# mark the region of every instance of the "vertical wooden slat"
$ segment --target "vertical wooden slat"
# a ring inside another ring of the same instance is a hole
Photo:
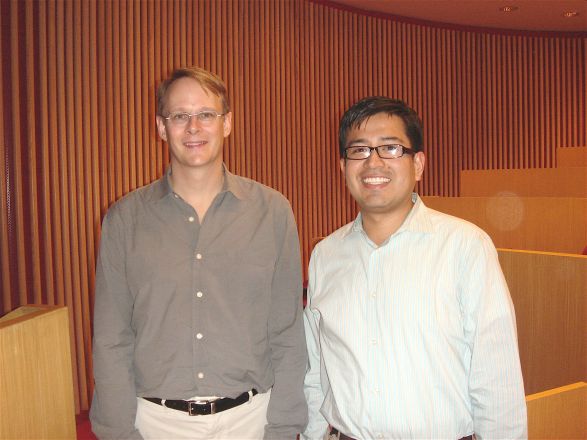
[[[126,152],[123,136],[127,133],[126,126],[124,122],[127,118],[126,111],[127,103],[122,97],[125,84],[123,80],[125,73],[122,67],[126,64],[124,46],[122,42],[124,34],[124,3],[118,2],[112,2],[112,35],[113,39],[112,44],[112,81],[109,85],[112,91],[113,97],[113,106],[112,110],[113,116],[113,129],[112,150],[113,154],[111,175],[113,176],[114,192],[116,199],[120,198],[124,193],[124,184],[126,179],[127,169],[122,166],[124,155]]]
[[[61,187],[63,228],[64,246],[65,304],[68,304],[72,345],[72,356],[73,362],[80,362],[80,351],[77,342],[82,336],[79,325],[73,317],[79,312],[79,302],[77,296],[81,288],[82,268],[80,249],[80,229],[83,224],[83,214],[79,209],[79,193],[76,189],[78,182],[79,155],[77,149],[81,142],[78,135],[81,118],[76,110],[81,107],[80,92],[79,58],[80,54],[78,47],[81,30],[79,20],[73,20],[77,16],[77,3],[67,2],[64,6],[64,22],[73,24],[63,29],[63,44],[64,68],[59,78],[62,88],[68,87],[72,92],[64,96],[61,118],[64,122],[62,143],[63,153]],[[80,383],[77,369],[73,370],[74,389],[80,389]],[[76,393],[75,406],[79,409],[79,397]]]
[[[95,138],[95,147],[98,153],[98,159],[99,187],[96,189],[100,195],[99,200],[100,216],[95,223],[101,223],[102,216],[107,208],[110,194],[108,181],[109,177],[108,169],[110,148],[109,144],[108,127],[108,115],[113,112],[106,111],[106,105],[108,93],[107,82],[108,71],[107,60],[110,49],[108,45],[108,37],[111,33],[108,28],[110,22],[108,19],[107,2],[97,2],[97,6],[96,28],[101,31],[94,39],[97,50],[97,59],[95,67],[97,99],[97,132],[93,133]],[[98,247],[97,241],[95,246]],[[96,73],[100,71],[99,75]]]
[[[41,180],[39,201],[41,206],[40,211],[42,243],[40,247],[43,258],[43,285],[39,289],[46,298],[45,303],[49,305],[54,305],[56,300],[54,284],[54,270],[53,249],[54,245],[51,224],[53,208],[51,204],[51,170],[50,163],[52,155],[51,143],[49,135],[50,108],[48,100],[49,89],[48,60],[48,47],[50,43],[48,31],[48,8],[45,2],[38,2],[39,14],[38,26],[39,30],[38,37],[35,43],[38,49],[39,77],[39,88],[38,92],[39,108],[37,119],[39,126],[39,133],[38,149],[40,153],[40,182]]]
[[[516,156],[515,149],[511,147],[516,144],[513,115],[515,114],[516,110],[514,97],[517,89],[515,81],[515,48],[505,42],[508,52],[506,63],[506,68],[507,70],[505,78],[506,83],[503,91],[507,98],[506,107],[507,111],[506,114],[505,125],[508,135],[505,141],[505,146],[507,149],[507,156],[504,158],[506,166],[513,167],[513,158]]]
[[[93,387],[91,345],[92,330],[90,318],[93,314],[93,288],[95,280],[95,266],[97,250],[98,225],[101,218],[99,188],[100,190],[99,165],[99,152],[101,148],[98,133],[100,108],[98,102],[98,51],[97,32],[98,16],[97,3],[87,3],[84,7],[87,32],[82,51],[88,55],[83,74],[85,79],[84,88],[88,103],[86,107],[89,111],[84,130],[84,143],[88,145],[90,150],[85,156],[84,164],[87,180],[92,183],[86,186],[86,199],[88,203],[86,207],[86,223],[87,245],[86,252],[87,256],[88,284],[84,286],[84,291],[82,297],[82,315],[75,318],[82,321],[83,337],[79,343],[85,364],[78,366],[78,371],[84,386],[78,389],[80,409],[89,407]]]
[[[48,227],[51,231],[47,238],[52,237],[51,250],[47,255],[47,262],[52,261],[53,265],[46,270],[53,272],[53,284],[45,287],[53,292],[51,305],[64,305],[65,283],[63,271],[63,242],[61,224],[61,200],[59,190],[60,173],[59,169],[61,145],[59,137],[58,118],[53,116],[57,111],[57,63],[48,61],[57,59],[57,18],[58,12],[55,2],[47,2],[47,39],[46,43],[47,61],[47,94],[46,98],[47,104],[47,141],[46,150],[49,176],[46,183],[48,194],[48,204],[51,208],[48,214]]]
[[[18,58],[11,62],[10,67],[11,84],[15,85],[9,89],[11,94],[10,106],[12,118],[11,132],[12,136],[11,144],[13,169],[9,170],[13,177],[13,193],[9,195],[13,198],[14,214],[13,232],[16,240],[15,250],[10,254],[16,257],[17,265],[17,293],[19,302],[25,304],[28,300],[27,296],[28,288],[25,240],[25,228],[27,223],[24,214],[23,200],[24,194],[22,153],[26,150],[21,135],[21,131],[24,124],[21,120],[20,89],[21,85],[19,63]],[[10,5],[10,33],[15,36],[11,39],[11,53],[19,54],[19,41],[18,37],[19,21],[19,3],[13,0]],[[9,159],[9,169],[11,164]]]
[[[136,82],[136,76],[140,73],[136,70],[141,65],[135,63],[135,56],[137,51],[135,45],[135,9],[139,7],[139,2],[128,2],[126,8],[126,16],[123,22],[125,29],[129,36],[126,40],[126,55],[121,60],[121,69],[126,72],[125,78],[126,82],[123,87],[125,91],[123,102],[128,103],[125,112],[126,127],[123,129],[126,133],[125,139],[127,144],[125,149],[128,153],[125,155],[126,163],[123,162],[123,169],[128,170],[127,185],[124,191],[126,193],[136,188],[137,184],[136,155],[137,156],[136,128],[136,124],[139,123],[137,116],[137,109],[135,105],[135,88],[140,85],[140,80]]]
[[[0,118],[0,229],[0,286],[2,290],[0,297],[0,313],[7,311],[12,309],[11,286],[10,248],[9,243],[9,210],[10,184],[9,179],[10,177],[8,153],[9,154],[4,123],[4,118]],[[10,5],[5,2],[0,2],[0,56],[2,60],[7,60],[9,51],[5,51],[4,45],[5,41],[3,29],[8,27],[7,20],[9,15],[5,9]],[[4,87],[0,87],[0,103],[4,105]],[[0,80],[3,85],[5,84],[4,73],[4,69],[0,67]]]
[[[130,161],[130,120],[133,116],[129,113],[132,105],[129,101],[129,74],[128,76],[130,43],[126,33],[127,29],[127,18],[129,14],[129,8],[135,2],[126,2],[119,5],[119,37],[118,42],[120,51],[120,55],[118,59],[117,71],[120,76],[120,82],[116,84],[119,98],[116,117],[121,124],[117,132],[119,137],[120,147],[120,160],[118,173],[122,178],[121,186],[120,190],[122,195],[128,193],[130,189],[130,176],[131,172]]]
[[[42,303],[41,272],[39,224],[39,209],[38,205],[40,200],[39,193],[40,187],[37,174],[37,149],[31,146],[37,145],[37,124],[35,96],[36,89],[35,78],[35,62],[38,57],[27,57],[25,71],[25,98],[26,120],[27,132],[26,139],[23,144],[26,152],[26,162],[29,169],[27,186],[28,190],[26,194],[22,194],[23,203],[28,198],[28,213],[27,217],[29,241],[28,247],[30,276],[32,280],[30,287],[31,291],[27,292],[29,300],[36,303]],[[31,0],[27,0],[25,4],[25,22],[35,26],[34,13],[34,4]],[[35,42],[33,33],[26,33],[25,38],[25,49],[27,53],[35,53]]]
[[[79,61],[72,64],[70,72],[74,91],[72,99],[68,104],[68,111],[72,116],[73,123],[70,142],[68,144],[71,167],[70,178],[70,188],[75,188],[78,182],[87,182],[83,163],[84,155],[89,153],[88,148],[78,149],[78,145],[86,145],[84,141],[84,124],[87,119],[83,117],[84,112],[90,102],[84,98],[82,66],[87,65],[86,53],[82,53],[82,42],[87,30],[84,26],[84,21],[82,11],[82,2],[74,2],[70,13],[73,21],[72,50],[71,59]],[[75,335],[81,337],[82,333],[81,321],[73,318],[81,313],[81,301],[80,294],[87,283],[87,262],[85,224],[85,216],[86,195],[84,189],[80,188],[74,191],[70,191],[72,203],[72,238],[73,258],[72,277],[74,281],[72,293],[73,303],[70,318],[75,330]],[[82,353],[77,352],[78,362]]]
[[[160,24],[161,10],[160,12],[161,2],[148,2],[150,15],[149,26],[153,35],[154,42],[149,45],[151,49],[150,57],[152,61],[149,64],[149,73],[151,92],[149,95],[149,100],[150,106],[153,110],[153,115],[156,116],[157,106],[156,97],[154,94],[162,76],[161,71],[163,63],[161,56],[161,45],[163,44],[161,36],[162,28]],[[157,175],[157,171],[163,169],[163,157],[161,144],[155,128],[155,116],[148,122],[151,124],[151,134],[152,132],[149,154],[156,160],[152,160],[152,165],[150,169],[151,177],[150,181],[153,181],[155,176]]]

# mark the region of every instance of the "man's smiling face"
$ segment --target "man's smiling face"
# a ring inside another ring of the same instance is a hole
[[[423,152],[419,152],[414,155],[406,154],[399,158],[393,159],[381,159],[376,151],[372,151],[371,156],[363,160],[352,160],[341,158],[340,163],[341,170],[344,174],[347,186],[360,208],[363,215],[392,214],[401,214],[410,210],[412,205],[411,195],[416,182],[421,179],[425,160]],[[365,120],[357,127],[351,128],[348,133],[346,147],[359,145],[373,147],[388,144],[400,144],[410,149],[411,145],[406,133],[405,125],[401,118],[395,115],[391,116],[385,113],[378,113]]]
[[[228,136],[231,131],[232,113],[228,112],[225,116],[216,119],[211,123],[203,124],[193,117],[186,126],[175,126],[161,116],[157,116],[157,126],[160,137],[168,143],[171,159],[171,163],[174,170],[182,167],[187,169],[190,168],[221,167],[224,138]],[[220,97],[214,95],[203,87],[194,79],[186,77],[177,80],[169,88],[167,95],[165,109],[165,115],[176,112],[186,112],[192,114],[207,110],[212,110],[219,114],[222,114],[222,102]]]

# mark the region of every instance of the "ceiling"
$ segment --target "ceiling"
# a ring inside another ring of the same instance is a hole
[[[380,14],[399,16],[439,23],[470,27],[476,27],[524,31],[587,32],[587,0],[409,0],[331,0],[326,3],[337,4],[359,10]],[[518,8],[510,12],[503,12],[499,9],[505,6],[511,6]],[[569,11],[579,12],[577,16],[566,18],[563,14]]]

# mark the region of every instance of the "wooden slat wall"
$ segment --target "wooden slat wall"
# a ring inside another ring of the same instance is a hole
[[[352,219],[356,212],[338,170],[337,123],[344,109],[364,95],[382,94],[404,99],[420,113],[424,121],[428,167],[419,191],[424,195],[457,196],[460,169],[553,167],[558,146],[586,145],[586,36],[557,36],[490,34],[439,28],[360,15],[304,0],[178,0],[144,1],[8,0],[0,2],[1,103],[0,132],[0,287],[0,314],[27,303],[68,305],[71,320],[77,408],[88,409],[91,391],[90,320],[93,297],[94,270],[101,218],[114,199],[161,176],[169,158],[155,131],[155,86],[172,68],[195,63],[218,73],[227,82],[235,116],[233,133],[225,148],[226,162],[231,170],[277,188],[290,199],[299,225],[305,267],[313,238],[325,235]]]

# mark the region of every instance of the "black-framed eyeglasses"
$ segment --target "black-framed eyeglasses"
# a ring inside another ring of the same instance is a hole
[[[163,118],[168,121],[172,124],[179,127],[186,126],[190,122],[192,117],[195,117],[200,124],[205,125],[210,125],[218,118],[226,115],[226,113],[219,114],[215,111],[211,110],[205,110],[197,113],[191,114],[187,112],[175,112],[171,113],[166,117]]]
[[[374,147],[358,145],[348,147],[344,149],[346,159],[353,160],[364,160],[370,157],[373,151],[375,150],[380,158],[385,159],[396,159],[401,157],[405,154],[415,155],[415,151],[408,147],[406,147],[400,144],[388,144]]]

